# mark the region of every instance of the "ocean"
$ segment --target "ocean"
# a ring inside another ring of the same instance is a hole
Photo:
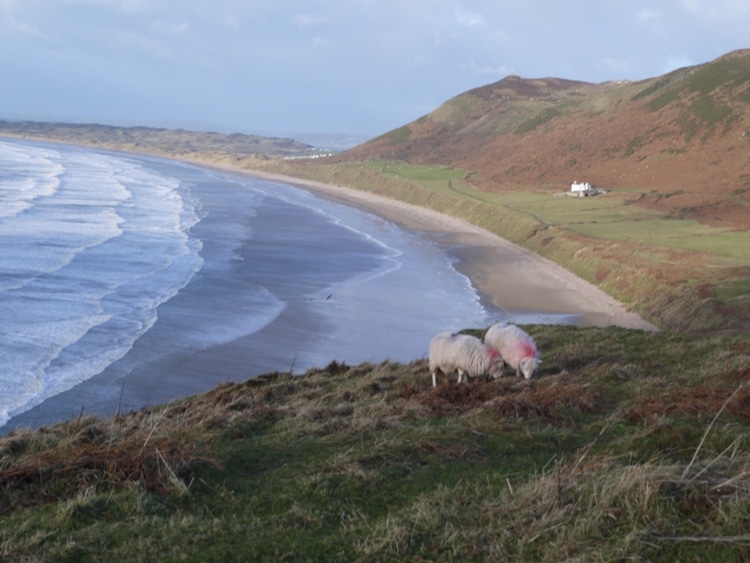
[[[134,408],[210,388],[222,380],[239,381],[268,371],[302,371],[334,360],[348,362],[408,361],[426,356],[428,341],[435,332],[489,324],[499,313],[484,307],[469,280],[454,269],[451,257],[420,233],[405,231],[374,215],[324,199],[290,185],[226,173],[162,159],[37,142],[0,140],[0,348],[4,362],[0,377],[0,426],[49,423],[84,410],[108,414],[124,406]]]

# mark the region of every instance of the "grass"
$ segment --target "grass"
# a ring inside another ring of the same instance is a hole
[[[210,155],[214,156],[230,154],[237,158],[257,157],[262,155],[276,157],[310,155],[309,145],[288,139],[239,134],[228,134],[142,127],[120,127],[92,124],[50,123],[4,121],[0,120],[0,134],[19,138],[47,140],[96,147],[177,157],[187,155]]]
[[[581,200],[577,198],[552,198],[547,194],[517,194],[509,197],[505,207],[537,217],[544,223],[565,228],[571,231],[608,241],[630,241],[684,250],[703,252],[732,259],[741,264],[750,265],[750,231],[736,231],[703,225],[694,220],[666,217],[658,212],[626,204],[632,196],[625,192]]]
[[[405,142],[409,140],[410,136],[410,129],[405,126],[396,129],[390,132],[383,136],[389,140],[389,144],[396,144]]]
[[[750,265],[750,232],[733,231],[702,225],[696,221],[665,216],[661,213],[629,204],[635,192],[621,191],[587,199],[554,197],[550,194],[527,191],[507,193],[490,193],[475,189],[466,182],[467,171],[446,167],[414,165],[398,161],[367,161],[356,166],[415,184],[431,193],[487,203],[524,215],[544,225],[558,227],[606,241],[631,241],[684,250],[703,252],[732,259],[741,264]]]
[[[730,283],[722,287],[717,289],[719,298],[728,301],[740,297],[750,295],[750,280],[741,280],[736,282]]]
[[[546,108],[533,117],[522,122],[514,131],[515,134],[521,134],[526,133],[549,121],[559,115],[560,111],[556,108]]]
[[[749,552],[750,457],[746,450],[750,416],[750,339],[749,335],[688,337],[665,333],[534,325],[527,327],[545,356],[539,376],[530,381],[509,377],[490,382],[476,380],[462,386],[444,378],[433,389],[425,360],[352,366],[339,362],[296,376],[275,372],[243,383],[221,385],[209,393],[110,419],[81,418],[35,431],[17,430],[0,441],[0,559],[9,561],[288,560],[364,561],[407,560],[742,560]]]
[[[686,93],[692,94],[688,112],[684,113],[681,118],[684,133],[689,137],[721,122],[728,124],[741,118],[730,106],[721,104],[715,93],[722,87],[731,91],[732,95],[727,97],[742,100],[745,95],[743,89],[750,76],[745,64],[739,58],[727,58],[708,65],[704,65],[691,72],[687,80],[676,87],[667,90],[649,101],[648,105],[649,111],[656,112],[673,102],[684,99]],[[664,77],[636,97],[642,97],[658,91],[669,77]]]

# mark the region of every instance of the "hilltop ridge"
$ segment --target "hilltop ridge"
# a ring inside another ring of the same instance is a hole
[[[614,81],[597,84],[555,78],[525,79],[514,75],[456,96],[425,116],[337,156],[340,162],[389,158],[423,165],[438,164],[467,170],[471,184],[485,191],[506,191],[530,188],[560,191],[576,179],[614,188],[634,188],[651,193],[639,199],[635,204],[712,224],[728,225],[739,230],[749,228],[748,209],[750,205],[750,49],[731,52],[709,63],[679,69],[665,75],[635,82]]]

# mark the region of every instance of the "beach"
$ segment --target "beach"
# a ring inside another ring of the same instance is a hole
[[[592,284],[566,270],[553,262],[487,231],[451,216],[375,194],[319,182],[259,171],[239,170],[227,167],[222,169],[297,186],[327,198],[357,207],[382,217],[406,229],[425,233],[459,260],[453,265],[469,279],[484,300],[501,311],[522,310],[574,315],[580,318],[574,324],[589,326],[615,326],[656,332],[656,327]]]
[[[332,361],[360,362],[407,361],[426,356],[428,334],[445,329],[477,328],[505,318],[521,323],[560,323],[587,326],[616,326],[645,330],[658,330],[603,292],[555,264],[475,226],[443,214],[373,194],[297,178],[231,168],[204,166],[200,168],[302,189],[320,199],[384,219],[382,237],[396,236],[388,226],[389,222],[409,234],[410,245],[424,237],[430,244],[414,251],[414,262],[373,283],[337,286],[332,293],[327,281],[317,289],[294,283],[277,295],[286,305],[275,318],[254,332],[213,342],[210,338],[189,349],[162,350],[191,320],[197,302],[210,316],[211,310],[226,310],[231,304],[219,303],[225,279],[223,270],[212,277],[210,242],[221,237],[223,223],[219,220],[203,239],[208,262],[198,279],[159,307],[159,322],[138,341],[128,356],[97,375],[12,418],[2,432],[21,427],[36,427],[93,413],[103,416],[159,404],[207,390],[227,381],[238,381],[277,370],[298,374],[312,366],[323,367]],[[419,270],[433,246],[450,258],[450,268],[463,274],[472,287],[444,289],[445,280],[434,280],[442,269]],[[471,313],[439,327],[430,315],[424,315],[425,306],[433,316],[440,308],[474,309],[473,294],[488,316]],[[241,280],[257,274],[249,265],[259,263],[254,244],[231,250],[244,255],[234,262]],[[436,284],[448,300],[467,299],[466,304],[441,302],[441,296],[426,296]],[[387,305],[396,303],[401,318],[388,318]],[[242,288],[236,283],[227,290],[227,299]],[[337,248],[332,240],[330,253],[334,262]],[[218,319],[211,330],[224,330]],[[398,258],[408,263],[411,253]],[[270,225],[281,219],[269,217]]]

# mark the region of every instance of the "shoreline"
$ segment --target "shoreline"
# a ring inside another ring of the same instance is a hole
[[[222,173],[249,177],[297,187],[324,199],[354,208],[391,222],[402,229],[419,234],[453,259],[453,268],[468,279],[484,308],[510,314],[524,312],[530,320],[538,313],[540,319],[549,314],[569,316],[573,325],[606,327],[611,326],[650,331],[660,330],[626,309],[623,305],[594,286],[552,262],[485,230],[445,214],[375,194],[285,175],[213,165],[175,158],[171,160]],[[295,363],[295,355],[279,344],[280,332],[296,331],[298,342],[309,336],[312,327],[309,314],[301,303],[295,304],[262,330],[250,336],[193,353],[167,357],[139,373],[131,373],[122,379],[113,379],[103,373],[30,409],[13,417],[0,431],[0,436],[20,427],[35,427],[71,419],[84,413],[104,416],[163,403],[208,390],[223,382],[245,380],[274,370],[280,363],[291,370]],[[302,324],[291,319],[309,319]]]
[[[581,325],[602,327],[610,326],[649,331],[660,331],[658,327],[630,311],[621,303],[595,286],[553,262],[501,237],[462,220],[443,213],[379,195],[316,181],[257,170],[242,169],[219,165],[181,160],[192,165],[201,166],[225,173],[242,175],[291,185],[311,192],[321,197],[368,212],[392,222],[403,229],[422,233],[456,258],[455,269],[468,278],[482,300],[501,311],[523,311],[568,314],[581,317]],[[511,276],[506,275],[501,265],[513,264],[514,269]]]
[[[558,312],[581,316],[585,325],[604,327],[611,326],[650,331],[661,331],[659,327],[643,319],[607,293],[552,261],[481,228],[449,215],[387,197],[337,185],[260,170],[243,168],[177,155],[73,143],[43,138],[38,139],[4,135],[13,140],[31,140],[72,145],[81,147],[171,160],[224,173],[245,176],[292,185],[333,201],[354,207],[381,217],[407,230],[421,232],[457,258],[455,269],[468,278],[482,300],[502,311],[508,310],[509,301],[513,301],[515,310],[527,308],[532,311]],[[510,283],[494,265],[510,259],[521,268],[512,274],[520,283]],[[548,293],[560,294],[562,288],[566,289],[564,303]]]

